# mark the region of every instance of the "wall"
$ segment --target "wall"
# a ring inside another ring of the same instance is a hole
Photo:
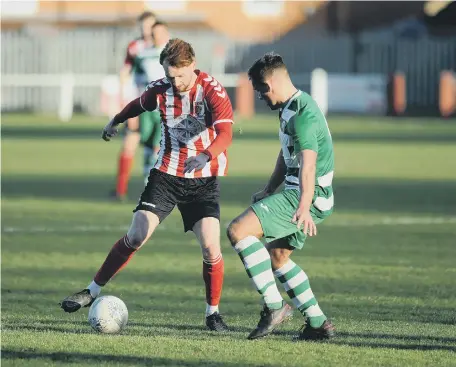
[[[307,14],[320,7],[325,6],[326,1],[259,1],[255,0],[235,1],[167,1],[40,1],[36,0],[36,11],[29,16],[5,17],[2,21],[2,29],[18,28],[28,23],[46,22],[65,27],[86,25],[132,25],[138,14],[145,9],[149,8],[174,27],[186,28],[191,27],[211,29],[237,41],[248,42],[254,41],[265,42],[277,38],[305,21]]]

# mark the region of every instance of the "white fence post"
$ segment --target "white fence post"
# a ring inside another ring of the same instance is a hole
[[[66,122],[70,121],[72,117],[73,113],[74,101],[74,97],[73,99],[74,94],[75,78],[73,74],[68,73],[61,76],[60,95],[60,99],[58,115],[60,120]]]
[[[313,98],[315,100],[325,116],[327,115],[328,109],[328,74],[324,69],[318,68],[312,71],[311,76],[311,95]]]

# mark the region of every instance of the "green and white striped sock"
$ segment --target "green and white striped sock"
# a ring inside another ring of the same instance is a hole
[[[326,318],[319,306],[317,301],[310,287],[309,279],[304,271],[296,264],[292,260],[288,260],[288,262],[273,273],[283,285],[287,293],[302,315],[308,317],[311,327],[319,327],[325,322]]]
[[[236,244],[234,248],[243,262],[245,268],[248,275],[252,280],[258,292],[262,295],[264,302],[269,309],[278,309],[282,307],[283,303],[283,299],[277,287],[272,269],[270,255],[262,243],[255,236],[248,236]]]

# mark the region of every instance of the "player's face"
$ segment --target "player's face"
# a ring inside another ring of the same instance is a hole
[[[184,92],[190,90],[193,86],[194,82],[196,78],[196,74],[194,73],[195,67],[195,62],[187,66],[178,68],[176,67],[171,67],[168,63],[166,59],[163,64],[163,65],[167,79],[171,82],[175,89],[179,92]]]
[[[140,23],[141,30],[143,37],[151,37],[152,35],[152,28],[156,21],[154,17],[149,17],[145,19]]]
[[[274,96],[273,90],[271,84],[269,80],[265,80],[267,81],[252,81],[252,83],[253,87],[257,94],[258,98],[265,101],[268,106],[271,110],[276,110],[280,108],[280,104],[278,103],[276,98]]]
[[[156,25],[153,29],[152,35],[154,40],[154,44],[160,46],[165,44],[169,41],[170,35],[169,37],[169,32],[166,26],[160,25]]]

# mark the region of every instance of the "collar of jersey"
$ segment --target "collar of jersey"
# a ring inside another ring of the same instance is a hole
[[[298,89],[297,92],[294,93],[290,98],[286,104],[283,108],[283,110],[287,109],[293,100],[295,99],[302,93],[301,90]]]

